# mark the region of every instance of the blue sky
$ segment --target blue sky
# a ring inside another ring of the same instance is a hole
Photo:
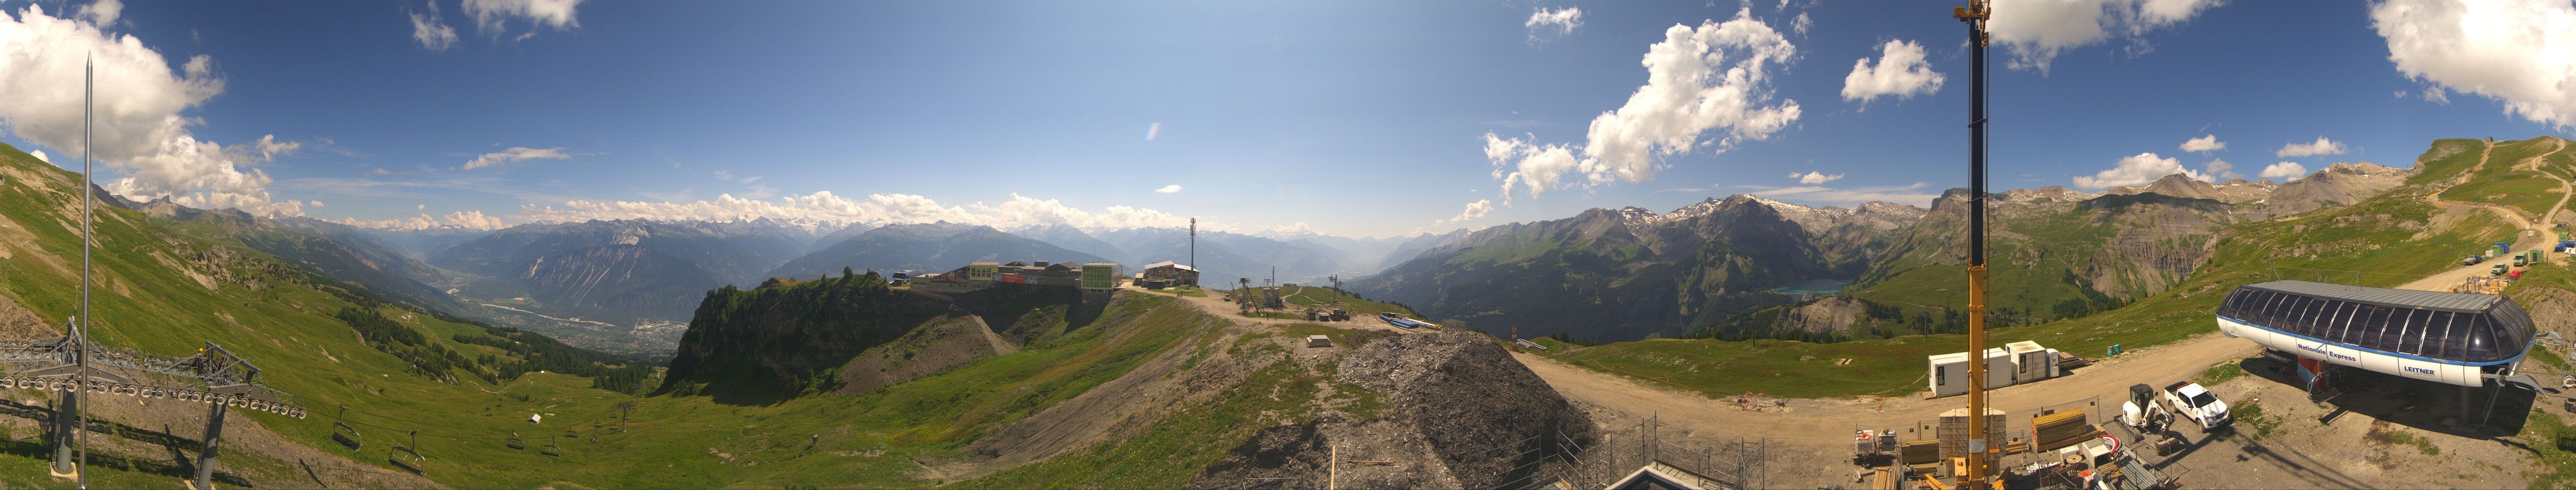
[[[1847,206],[1873,198],[1917,204],[1964,181],[1968,65],[1963,28],[1940,2],[1575,3],[1477,2],[192,2],[74,3],[0,1],[0,52],[30,54],[0,69],[0,89],[33,95],[0,105],[0,140],[76,168],[77,141],[77,70],[81,52],[102,52],[102,100],[120,108],[100,139],[101,182],[126,194],[386,226],[495,226],[555,219],[773,217],[830,221],[970,221],[1115,227],[1172,224],[1185,217],[1244,232],[1300,226],[1339,235],[1385,235],[1560,218],[1590,207],[1676,208],[1708,197],[1748,192],[1805,204]],[[2207,163],[2221,159],[2250,180],[2282,161],[2310,171],[2348,160],[2407,166],[2432,138],[2567,135],[2576,99],[2576,3],[2452,3],[2387,4],[2323,2],[2009,2],[1999,7],[1990,84],[1995,189],[2131,182],[2185,169],[2223,180]],[[1726,44],[1674,62],[1753,75],[1753,81],[1661,84],[1739,110],[1696,110],[1631,98],[1656,84],[1640,61],[1675,28]],[[1845,97],[1858,60],[1889,74],[1866,101]],[[2283,155],[2282,148],[2323,138],[2342,153]],[[1920,66],[1890,60],[1889,42],[1920,49]],[[1607,138],[1591,134],[1606,110],[1626,114]],[[2179,145],[2207,135],[2226,148],[2192,153]],[[1544,173],[1556,184],[1534,194],[1528,182]],[[1564,160],[1526,159],[1559,144]],[[1531,153],[1488,154],[1498,140]]]

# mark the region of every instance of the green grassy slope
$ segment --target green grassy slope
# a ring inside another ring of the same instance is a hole
[[[266,369],[265,381],[312,411],[307,420],[236,411],[285,440],[228,447],[221,469],[259,486],[314,486],[299,458],[335,486],[370,486],[330,475],[396,473],[386,460],[391,445],[415,446],[425,455],[428,478],[459,488],[597,487],[919,487],[944,483],[917,462],[974,458],[966,445],[1008,424],[1079,395],[1171,349],[1209,349],[1224,321],[1162,296],[1122,294],[1095,314],[1068,315],[1063,306],[1033,308],[1018,320],[1030,334],[1022,349],[900,384],[850,396],[808,396],[733,405],[711,396],[637,396],[594,387],[594,379],[549,372],[485,381],[493,365],[519,366],[553,354],[514,354],[512,334],[368,301],[368,293],[235,244],[188,236],[131,210],[100,209],[97,336],[102,343],[181,356],[212,339]],[[1306,412],[1302,400],[1331,378],[1272,365],[1253,373],[1249,393],[1190,408],[1191,417],[1160,421],[1133,440],[1074,451],[1081,462],[1006,471],[965,486],[1178,486],[1212,455],[1239,444],[1251,431]],[[0,293],[47,319],[68,316],[76,300],[77,232],[64,210],[77,210],[76,178],[6,147],[0,149]],[[174,487],[196,444],[183,436],[167,447],[127,454],[102,450],[93,480],[102,487]],[[359,304],[421,340],[405,351],[454,351],[483,369],[454,366],[423,374],[419,363],[380,351],[334,314]],[[19,442],[0,444],[0,483],[13,487],[62,487],[43,475],[42,446]],[[112,420],[116,422],[192,435],[201,420]],[[335,420],[356,427],[366,445],[355,452],[329,442]],[[311,458],[322,453],[343,456],[343,461]],[[556,443],[560,456],[539,453]],[[514,436],[527,448],[508,447]]]
[[[2420,199],[2438,177],[2419,176],[2406,185],[2358,205],[2326,209],[2286,219],[2228,226],[2217,234],[2217,251],[2212,260],[2174,288],[2108,312],[2075,319],[1990,331],[1990,345],[2029,339],[2076,355],[2097,356],[2114,343],[2130,349],[2169,343],[2216,330],[2211,315],[2217,303],[2236,285],[2284,277],[2387,287],[2455,266],[2458,258],[2478,253],[2493,242],[2511,239],[2516,230],[2493,214],[2478,212],[2434,230],[2426,227],[2440,210]],[[1702,339],[1631,342],[1549,353],[1577,365],[1714,395],[1763,390],[1774,395],[1810,397],[1902,394],[1922,389],[1923,356],[1965,350],[1962,335],[1928,335],[1822,344],[1780,341],[1728,342]],[[2475,151],[2467,156],[2424,160],[2428,176],[2439,176],[2476,163]],[[1942,281],[1923,281],[1914,288],[1941,287]],[[1836,358],[1854,358],[1849,367],[1830,364]],[[2017,268],[2009,262],[1998,262],[1998,270]],[[1964,290],[1964,280],[1947,287]]]
[[[2576,157],[2559,148],[2567,142],[2550,136],[2530,139],[2496,143],[2485,167],[2475,169],[2470,181],[2446,190],[2438,195],[2445,200],[2488,202],[2513,207],[2536,217],[2542,214],[2561,197],[2558,180],[2541,173],[2545,172],[2564,178],[2576,173]],[[2541,158],[2542,162],[2535,168],[2527,168],[2520,164],[2530,158]],[[2474,161],[2476,155],[2472,153],[2466,156]]]

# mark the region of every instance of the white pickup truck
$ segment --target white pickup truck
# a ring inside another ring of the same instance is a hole
[[[2199,423],[2204,430],[2214,429],[2232,421],[2227,404],[2218,398],[2205,387],[2189,381],[2182,381],[2166,387],[2162,390],[2162,401],[2170,411],[2192,421]]]

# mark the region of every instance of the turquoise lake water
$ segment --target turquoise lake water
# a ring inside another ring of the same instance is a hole
[[[1834,294],[1851,282],[1844,280],[1805,280],[1795,282],[1780,288],[1776,288],[1770,292],[1786,294]]]

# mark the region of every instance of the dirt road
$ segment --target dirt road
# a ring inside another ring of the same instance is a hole
[[[2438,191],[2426,195],[2423,199],[2438,206],[2451,205],[2469,205],[2492,212],[2514,223],[2522,230],[2513,241],[2512,246],[2516,251],[2548,248],[2557,242],[2550,226],[2556,223],[2555,217],[2576,194],[2576,185],[2565,178],[2550,172],[2540,172],[2561,181],[2562,198],[2535,221],[2525,218],[2520,211],[2489,203],[2438,200]],[[2447,291],[2471,278],[2491,274],[2494,265],[2491,261],[2463,266],[2419,279],[2397,287],[2401,289],[2429,291]],[[2478,168],[2485,166],[2494,144],[2488,142],[2486,153],[2482,153]],[[2535,158],[2544,158],[2567,149],[2562,143],[2559,148]],[[2511,260],[2507,256],[2499,260]]]
[[[1766,439],[1769,443],[1768,486],[1809,488],[1850,484],[1849,439],[1858,425],[1885,426],[1937,419],[1941,412],[1965,406],[1965,398],[1947,397],[1927,400],[1918,397],[1806,399],[1789,400],[1787,406],[1754,411],[1739,408],[1732,399],[1718,400],[1696,393],[1642,384],[1632,379],[1570,365],[1544,356],[1523,353],[1515,356],[1562,394],[1593,411],[1592,415],[1606,428],[1625,427],[1650,416],[1659,418],[1666,440],[1679,438],[1693,445],[1713,445],[1738,439]],[[2177,343],[2133,351],[2078,370],[2064,377],[1990,391],[1992,408],[2018,413],[2098,397],[2099,406],[2089,407],[2097,418],[2117,413],[2130,385],[2142,383],[2154,385],[2187,379],[2221,362],[2257,355],[2260,348],[2251,342],[2214,333]]]

